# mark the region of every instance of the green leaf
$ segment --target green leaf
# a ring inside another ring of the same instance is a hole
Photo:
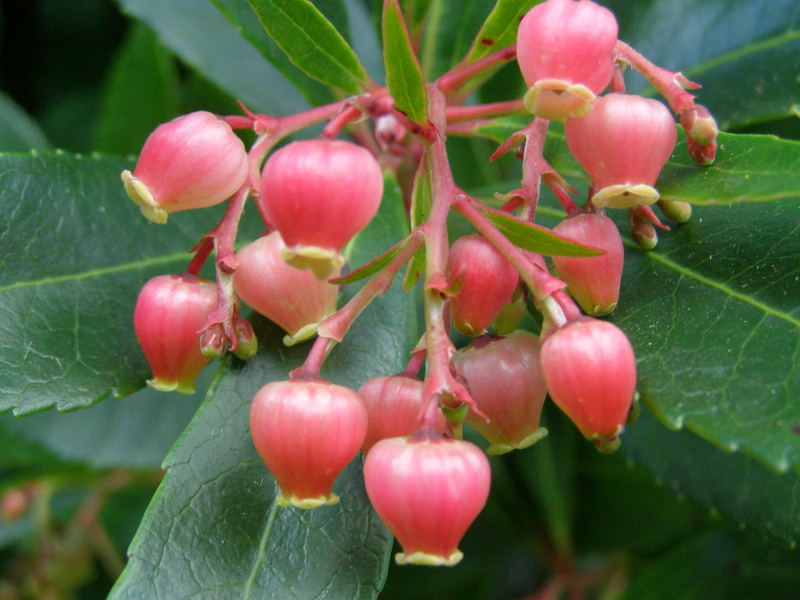
[[[247,0],[255,11],[263,27],[287,55],[291,61],[306,73],[319,81],[351,94],[358,94],[368,87],[368,78],[356,55],[342,36],[316,7],[306,0]]]
[[[279,68],[264,60],[262,45],[257,47],[248,42],[209,0],[117,0],[125,12],[148,25],[166,46],[187,63],[221,88],[240,100],[252,110],[279,116],[293,113],[310,106],[304,95],[315,103],[327,102],[330,96],[326,90],[294,67],[278,49],[274,49],[274,55],[279,57]],[[287,66],[293,70],[294,76],[289,79],[284,74]],[[269,37],[260,30],[264,39]]]
[[[0,206],[6,216],[0,234],[0,340],[0,413],[13,409],[17,415],[37,412],[55,405],[62,412],[92,405],[112,393],[122,396],[142,387],[150,372],[133,333],[132,316],[138,291],[148,279],[158,274],[183,272],[190,258],[188,252],[205,232],[214,227],[224,207],[174,214],[166,226],[156,226],[144,219],[125,193],[119,176],[122,170],[134,167],[130,161],[107,157],[40,153],[0,156]],[[257,219],[244,219],[242,235],[256,236],[261,227]]]
[[[34,149],[48,150],[52,146],[37,123],[7,95],[0,93],[0,152],[19,152]]]
[[[800,142],[780,139],[773,136],[719,133],[718,141],[719,147],[714,164],[708,167],[701,167],[692,161],[686,150],[685,136],[681,129],[678,143],[655,185],[663,198],[690,202],[694,204],[729,204],[737,202],[760,202],[800,196]],[[548,132],[545,155],[550,164],[563,175],[588,180],[587,175],[568,151],[561,126],[555,124]],[[529,117],[520,116],[499,118],[479,128],[478,133],[500,144],[527,124]]]
[[[159,44],[153,33],[142,25],[133,28],[113,66],[103,101],[95,142],[96,150],[120,154],[138,154],[149,134],[159,125],[179,115],[180,107],[177,66],[171,54]]]
[[[704,87],[696,92],[697,100],[709,108],[723,128],[733,128],[790,115],[800,90],[796,75],[800,68],[799,43],[800,35],[797,3],[793,0],[655,0],[646,6],[621,0],[615,0],[609,3],[624,23],[620,36],[650,60],[663,67],[680,71]],[[640,77],[631,77],[630,91],[641,91],[645,83]]]
[[[395,107],[415,123],[425,126],[427,122],[427,92],[421,68],[412,47],[397,0],[385,0],[382,25],[384,49],[384,62],[388,89],[395,101]]]
[[[741,526],[772,537],[792,546],[800,542],[800,516],[795,508],[800,500],[800,476],[795,472],[774,474],[757,461],[742,454],[723,451],[687,430],[671,431],[658,422],[648,410],[643,410],[639,420],[628,427],[622,437],[621,451],[628,458],[647,468],[656,478],[675,493],[684,495],[706,510],[720,515]]]
[[[768,598],[772,600],[792,600],[796,595],[800,579],[795,553],[777,548],[760,540],[747,539],[740,535],[725,531],[715,531],[701,534],[689,539],[650,561],[641,569],[635,572],[620,600],[741,600],[750,600],[754,598]]]
[[[495,226],[502,233],[514,244],[523,249],[550,256],[597,256],[604,252],[580,244],[562,237],[546,228],[523,220],[509,213],[481,205],[475,205]]]
[[[370,507],[361,479],[361,458],[356,459],[339,478],[333,490],[342,497],[340,504],[310,510],[279,508],[270,519],[270,506],[277,488],[251,443],[248,426],[250,402],[257,390],[270,381],[288,379],[288,372],[302,363],[310,344],[286,348],[279,342],[283,333],[259,318],[253,320],[261,345],[258,356],[244,364],[229,359],[197,414],[164,463],[169,470],[131,547],[129,564],[112,593],[111,599],[207,598],[216,600],[250,598],[329,598],[345,600],[375,598],[382,585],[392,538]],[[401,371],[417,339],[416,308],[412,295],[403,292],[397,281],[383,298],[375,300],[355,322],[344,341],[331,352],[321,374],[332,381],[356,389],[368,378]],[[350,252],[351,263],[358,265],[382,251],[405,231],[402,204],[387,202]],[[188,564],[192,565],[191,577],[186,576]]]
[[[467,64],[472,63],[492,53],[515,43],[519,22],[534,4],[538,4],[540,0],[499,0],[484,23],[466,57]]]
[[[800,473],[800,279],[800,224],[798,220],[798,197],[766,204],[742,203],[724,207],[698,207],[690,222],[661,235],[657,248],[651,252],[627,251],[620,301],[614,319],[630,337],[638,358],[639,389],[645,402],[661,421],[673,428],[685,427],[726,450],[740,450],[781,473],[791,468]]]
[[[167,452],[177,439],[199,406],[202,396],[199,392],[190,397],[176,392],[166,393],[147,388],[122,399],[109,399],[90,409],[63,414],[51,410],[19,418],[8,415],[0,416],[0,427],[3,431],[21,436],[48,450],[64,461],[83,464],[98,469],[127,467],[137,469],[158,468]]]

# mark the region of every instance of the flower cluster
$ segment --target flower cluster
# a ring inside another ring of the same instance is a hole
[[[277,504],[307,509],[339,502],[334,486],[340,472],[363,451],[365,486],[375,510],[403,546],[397,562],[451,566],[461,559],[458,543],[488,498],[491,476],[485,452],[461,438],[465,422],[487,440],[489,455],[527,448],[548,433],[539,420],[547,395],[602,452],[615,451],[632,411],[636,387],[636,361],[630,341],[616,325],[596,318],[613,312],[620,300],[624,253],[621,235],[605,209],[627,208],[634,238],[647,248],[655,243],[654,225],[664,227],[650,206],[658,201],[666,215],[679,222],[689,219],[689,206],[660,198],[656,183],[677,142],[676,112],[686,133],[690,155],[703,165],[714,159],[717,129],[712,116],[683,89],[693,85],[678,74],[660,70],[617,39],[618,29],[613,13],[589,0],[548,0],[535,6],[520,22],[515,53],[499,52],[480,63],[486,71],[515,55],[529,91],[516,103],[467,109],[457,91],[481,70],[469,65],[454,69],[429,87],[431,110],[427,124],[412,123],[382,87],[367,88],[363,95],[285,118],[249,114],[222,118],[199,111],[156,128],[145,145],[134,172],[123,172],[126,191],[148,217],[162,224],[170,212],[215,205],[231,197],[225,217],[198,244],[186,274],[156,277],[144,286],[135,310],[135,328],[159,389],[193,392],[195,377],[210,359],[229,349],[245,360],[258,350],[253,329],[239,314],[242,302],[283,328],[287,346],[316,338],[302,367],[285,380],[266,383],[254,397],[249,420],[254,446],[280,487]],[[403,372],[368,379],[357,392],[321,378],[321,365],[367,304],[384,293],[405,263],[422,261],[425,267],[410,269],[405,282],[411,287],[424,270],[425,332]],[[498,149],[499,154],[518,146],[523,172],[522,187],[508,194],[501,210],[485,205],[454,185],[444,143],[449,124],[503,112],[532,112],[533,120]],[[412,211],[412,232],[371,263],[348,273],[346,248],[378,213],[387,172],[405,185],[406,200],[416,204],[429,195],[429,207]],[[543,158],[544,139],[551,120],[563,121],[567,148],[589,176],[588,199],[579,209],[569,194],[572,189]],[[236,230],[247,197],[253,197],[267,230],[262,237],[234,250]],[[541,181],[547,184],[561,202],[567,217],[551,231],[534,224]],[[622,70],[627,64],[643,72],[670,104],[625,93]],[[477,231],[448,243],[447,214],[459,212]],[[328,120],[321,137],[274,147],[293,132]],[[339,307],[339,285],[370,278],[345,305]],[[516,329],[528,309],[541,316],[539,334]],[[213,250],[216,254],[216,284],[199,277],[200,268]],[[259,137],[248,152],[233,128],[251,128]],[[475,340],[457,351],[450,338],[450,326]],[[564,250],[550,253],[539,242],[520,240],[520,230]],[[343,131],[352,133],[359,144],[335,138]],[[362,124],[370,118],[376,124],[372,133]],[[503,234],[514,231],[516,246]]]

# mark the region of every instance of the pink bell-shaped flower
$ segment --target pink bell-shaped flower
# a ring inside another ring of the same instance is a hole
[[[285,245],[279,233],[275,231],[245,246],[236,253],[240,264],[234,273],[234,289],[242,301],[283,328],[289,334],[284,337],[284,344],[291,345],[309,339],[316,334],[318,324],[336,310],[339,286],[318,280],[310,271],[298,269],[286,263],[282,258]],[[337,267],[331,275],[336,276],[340,273]]]
[[[381,168],[370,152],[364,148],[346,141],[315,139],[291,143],[272,154],[263,168],[259,203],[270,222],[281,234],[286,245],[282,253],[284,259],[295,267],[312,270],[319,279],[327,279],[334,270],[344,265],[345,260],[341,253],[346,244],[371,221],[378,209],[383,195],[383,178]]]
[[[547,392],[540,364],[540,342],[538,336],[526,331],[519,330],[507,337],[485,336],[477,339],[454,355],[453,360],[457,373],[466,380],[471,394],[478,408],[489,418],[488,422],[470,410],[464,420],[480,433],[490,444],[487,454],[500,454],[528,447],[546,435],[548,430],[539,426],[540,416]]]
[[[586,317],[568,323],[554,332],[544,340],[541,353],[541,365],[548,391],[553,401],[573,422],[587,439],[591,439],[602,452],[612,452],[619,447],[619,436],[623,429],[634,397],[636,384],[636,363],[633,349],[627,337],[618,327],[606,321]]]
[[[413,437],[385,439],[377,443],[367,455],[364,466],[365,484],[370,501],[381,519],[396,537],[404,551],[396,555],[397,564],[445,565],[450,566],[457,564],[463,556],[457,545],[485,504],[489,493],[491,478],[488,460],[478,447],[468,442],[438,437],[417,439]]]
[[[193,275],[160,275],[148,281],[139,293],[134,313],[134,326],[137,337],[154,376],[146,383],[159,391],[176,391],[188,394],[195,393],[195,379],[210,360],[201,353],[200,342],[200,333],[209,314],[216,308],[217,302],[216,284]]]
[[[423,400],[423,383],[417,378],[402,374],[372,378],[363,384],[357,392],[365,404],[368,414],[368,426],[363,448],[365,456],[379,440],[395,437],[409,436],[415,432],[418,426],[420,416],[425,404]],[[440,411],[436,431],[441,434],[445,431],[446,419]]]
[[[596,96],[609,85],[614,71],[612,52],[617,41],[618,27],[616,19],[611,11],[589,0],[548,0],[533,7],[521,21],[517,36],[517,57],[520,69],[529,89],[524,98],[525,107],[537,116],[553,120],[563,120],[568,117],[588,114]]]
[[[480,234],[472,234],[457,239],[451,247],[446,270],[448,282],[457,289],[450,300],[453,323],[458,330],[467,335],[476,336],[484,332],[510,301],[519,281],[518,273],[505,257]]]
[[[148,219],[157,223],[166,223],[169,212],[213,206],[226,200],[246,182],[249,166],[248,156],[243,143],[224,120],[209,112],[199,111],[177,118],[156,128],[146,140],[134,172],[124,171],[122,177],[127,193]]]
[[[568,291],[588,315],[597,316],[609,314],[614,311],[618,303],[624,260],[624,249],[618,228],[610,218],[602,214],[581,212],[569,216],[552,230],[556,233],[579,243],[604,249],[605,254],[592,257],[575,257],[553,256],[553,261],[559,278],[566,282]]]
[[[634,95],[612,93],[597,99],[591,113],[583,117],[567,119],[565,126],[565,138],[570,151],[592,180],[596,190],[591,200],[596,207],[628,208],[643,204],[652,204],[660,198],[654,186],[661,171],[673,151],[677,138],[677,130],[675,121],[667,107],[659,101]]]
[[[302,508],[313,508],[326,504],[336,504],[340,497],[332,492],[333,484],[340,473],[358,453],[363,443],[367,426],[367,411],[360,397],[350,389],[320,379],[314,380],[298,380],[271,382],[258,391],[251,405],[250,419],[251,435],[256,449],[269,470],[277,481],[281,491],[277,503],[283,506],[293,505]]]

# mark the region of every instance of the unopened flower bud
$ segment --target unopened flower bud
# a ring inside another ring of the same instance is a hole
[[[688,222],[691,217],[692,211],[692,206],[689,202],[674,200],[667,200],[662,198],[657,203],[663,214],[677,223],[683,223]]]
[[[486,330],[504,307],[510,301],[519,281],[519,274],[503,255],[487,240],[480,233],[460,237],[453,243],[447,263],[447,281],[457,289],[450,302],[454,326],[465,335],[477,336]]]
[[[441,565],[450,566],[457,564],[464,555],[458,548],[460,540],[482,509],[488,497],[491,480],[489,463],[484,454],[477,446],[465,441],[441,438],[388,438],[377,443],[367,455],[364,465],[364,481],[371,503],[381,519],[395,536],[404,550],[395,557],[399,564]]]
[[[287,248],[277,230],[245,246],[236,253],[240,265],[234,273],[234,289],[243,302],[284,329],[288,334],[284,339],[285,345],[292,345],[306,340],[316,335],[318,324],[335,311],[339,286],[318,280],[311,271],[298,269],[286,263],[282,258],[282,252]],[[339,275],[338,266],[330,275]]]
[[[637,244],[642,248],[646,250],[651,250],[656,247],[658,240],[658,235],[652,222],[639,213],[634,209],[628,209],[628,221],[632,236]]]
[[[127,193],[147,218],[157,223],[166,223],[168,213],[188,209],[209,207],[223,202],[244,184],[248,174],[248,157],[243,143],[224,120],[209,112],[199,111],[177,118],[156,128],[146,141],[134,171],[123,171],[122,177]]]
[[[689,138],[687,138],[687,147],[689,155],[696,163],[702,166],[709,166],[714,162],[717,149],[717,142],[715,141],[705,145],[700,144]]]
[[[208,316],[217,305],[216,284],[190,274],[158,276],[150,280],[142,289],[138,297],[134,314],[134,325],[137,337],[153,374],[153,378],[146,383],[161,391],[177,391],[190,394],[195,392],[194,380],[210,360],[201,353],[200,332]]]
[[[689,138],[701,145],[708,145],[715,141],[719,132],[718,125],[708,109],[704,105],[697,104],[693,110],[683,111],[680,116],[680,121]]]
[[[259,203],[270,222],[280,233],[286,245],[282,252],[283,259],[297,268],[311,269],[319,279],[328,279],[335,269],[343,267],[345,260],[341,252],[347,243],[370,222],[378,210],[383,194],[383,177],[380,165],[367,149],[349,142],[337,140],[314,139],[291,143],[272,154],[263,169]]]
[[[616,19],[611,11],[589,0],[548,0],[533,7],[521,21],[517,36],[517,57],[521,72],[529,88],[524,100],[525,107],[537,116],[547,119],[562,120],[568,117],[588,114],[596,96],[609,85],[614,71],[612,52],[617,41],[618,29]]]
[[[676,124],[668,108],[658,101],[633,95],[612,93],[597,99],[591,113],[584,117],[568,119],[565,125],[565,136],[567,144],[574,157],[586,171],[597,190],[591,200],[596,207],[626,208],[643,204],[653,204],[660,197],[654,185],[662,169],[673,151],[677,138]]]
[[[356,393],[349,389],[323,380],[290,380],[270,383],[260,389],[253,400],[250,415],[251,434],[256,449],[280,487],[279,505],[311,508],[339,502],[339,496],[332,492],[333,484],[340,473],[359,452],[365,437],[367,425],[367,412],[362,401]]]
[[[624,260],[624,249],[619,231],[614,222],[606,216],[598,213],[578,213],[569,216],[552,230],[558,234],[579,243],[604,249],[605,253],[595,257],[573,257],[553,256],[553,261],[558,273],[558,277],[567,283],[567,289],[586,313],[591,316],[599,316],[609,314],[614,311],[618,303]]]
[[[632,346],[623,332],[614,325],[606,321],[586,317],[566,324],[544,340],[541,353],[541,364],[547,388],[552,399],[573,422],[585,437],[593,441],[601,451],[611,452],[619,446],[619,436],[626,423],[635,391],[636,381],[636,362]]]

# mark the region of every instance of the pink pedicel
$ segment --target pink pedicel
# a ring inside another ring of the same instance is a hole
[[[378,210],[383,192],[383,179],[381,167],[369,151],[350,142],[335,140],[316,139],[291,143],[272,154],[263,168],[259,205],[270,222],[281,234],[287,246],[283,252],[283,259],[298,268],[311,269],[319,279],[326,279],[345,262],[341,252],[347,243],[370,222]]]
[[[518,273],[505,257],[480,234],[472,234],[457,239],[451,247],[446,270],[448,283],[456,290],[449,301],[454,325],[458,330],[467,335],[476,336],[483,333],[511,300],[519,280]]]
[[[573,422],[585,437],[593,441],[602,452],[612,452],[619,447],[619,436],[623,429],[634,397],[636,384],[636,362],[632,347],[627,337],[618,327],[606,321],[585,317],[578,320],[569,322],[545,339],[542,346],[541,359],[542,369],[550,396],[555,403]]]
[[[269,383],[258,391],[251,405],[250,419],[251,435],[256,449],[280,487],[279,505],[307,508],[336,504],[340,497],[331,491],[336,478],[347,465],[358,453],[363,443],[367,426],[367,412],[362,400],[351,389],[319,379],[282,381]]]
[[[372,504],[381,519],[395,536],[404,551],[396,555],[397,564],[443,565],[450,566],[457,564],[464,555],[458,548],[459,542],[482,509],[488,497],[491,479],[489,463],[483,452],[476,446],[468,442],[437,437],[412,438],[388,438],[377,443],[367,455],[364,466],[365,485]]]
[[[357,392],[364,402],[368,413],[368,427],[363,449],[365,456],[379,440],[395,437],[409,436],[415,432],[418,427],[421,414],[425,404],[423,400],[423,381],[407,375],[393,375],[373,378],[364,383]],[[436,429],[439,434],[443,433],[447,424],[445,417],[440,413]]]
[[[284,344],[289,345],[304,341],[316,335],[318,324],[336,310],[339,286],[318,280],[311,271],[298,269],[286,263],[281,256],[286,247],[277,230],[245,246],[236,253],[240,265],[234,273],[234,289],[241,300],[255,310],[283,328],[289,334],[284,337]],[[340,273],[338,266],[330,275],[336,276]]]
[[[457,373],[463,377],[478,408],[488,417],[488,421],[470,410],[464,420],[490,442],[487,454],[500,454],[528,447],[546,435],[547,430],[538,426],[547,391],[540,365],[540,342],[538,336],[521,330],[506,337],[488,336],[479,338],[453,356],[453,360]]]
[[[532,8],[521,21],[517,36],[517,58],[521,72],[529,89],[524,98],[525,107],[538,117],[555,120],[588,114],[597,95],[609,85],[614,71],[613,51],[617,41],[618,27],[614,13],[590,0],[548,0]]]
[[[583,244],[603,249],[605,254],[592,257],[572,257],[554,256],[553,261],[559,278],[566,282],[568,291],[578,303],[585,313],[591,316],[599,316],[609,314],[614,311],[618,303],[624,259],[624,249],[619,231],[614,222],[604,214],[590,213],[574,213],[557,225],[553,231],[567,238]]]
[[[245,146],[225,121],[210,112],[198,111],[177,118],[156,128],[146,141],[134,171],[123,171],[122,177],[127,193],[150,221],[162,224],[167,222],[168,213],[183,210],[213,206],[226,200],[244,184],[248,175],[249,163]]]
[[[159,391],[176,391],[188,394],[195,393],[195,379],[210,361],[200,351],[200,333],[209,314],[216,308],[217,302],[216,284],[193,275],[159,275],[148,281],[139,293],[134,313],[134,325],[137,337],[153,374],[153,378],[146,383]]]
[[[677,138],[676,123],[668,108],[658,101],[633,95],[612,93],[597,99],[591,113],[583,117],[567,119],[565,126],[565,138],[571,153],[588,174],[597,190],[591,200],[596,207],[628,208],[643,204],[652,204],[660,198],[654,186],[661,171],[673,151]]]

